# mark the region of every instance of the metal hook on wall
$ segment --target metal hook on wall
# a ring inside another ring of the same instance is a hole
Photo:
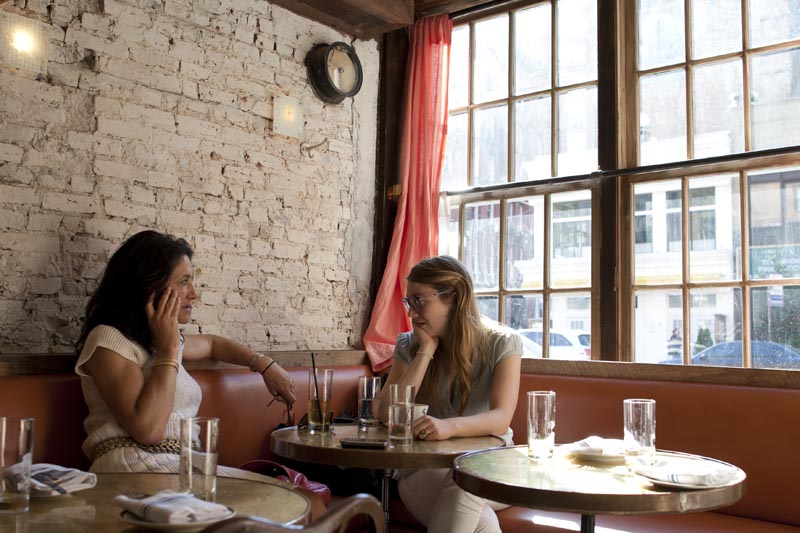
[[[318,143],[314,144],[305,143],[301,143],[299,147],[301,155],[307,155],[312,160],[314,156],[312,150],[318,148],[324,144],[328,143],[328,138],[324,138],[323,140]]]

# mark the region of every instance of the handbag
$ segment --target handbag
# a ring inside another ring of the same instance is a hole
[[[302,473],[273,461],[265,459],[258,459],[249,461],[238,468],[290,482],[320,496],[327,507],[331,498],[331,491],[327,485],[316,481],[310,480]]]

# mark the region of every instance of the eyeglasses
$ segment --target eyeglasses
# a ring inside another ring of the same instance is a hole
[[[440,295],[447,294],[451,291],[442,291],[437,293],[426,296],[413,296],[410,298],[402,297],[401,301],[406,311],[413,310],[417,311],[421,310],[424,305],[426,301]]]

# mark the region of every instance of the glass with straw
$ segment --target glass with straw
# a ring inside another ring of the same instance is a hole
[[[331,408],[333,369],[317,369],[312,353],[312,368],[310,369],[309,384],[308,419],[308,425],[310,433],[324,433],[329,431],[331,422],[332,414]]]

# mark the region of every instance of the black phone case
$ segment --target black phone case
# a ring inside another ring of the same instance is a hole
[[[342,447],[359,448],[382,449],[387,446],[387,441],[382,439],[358,438],[343,438],[340,442]]]

